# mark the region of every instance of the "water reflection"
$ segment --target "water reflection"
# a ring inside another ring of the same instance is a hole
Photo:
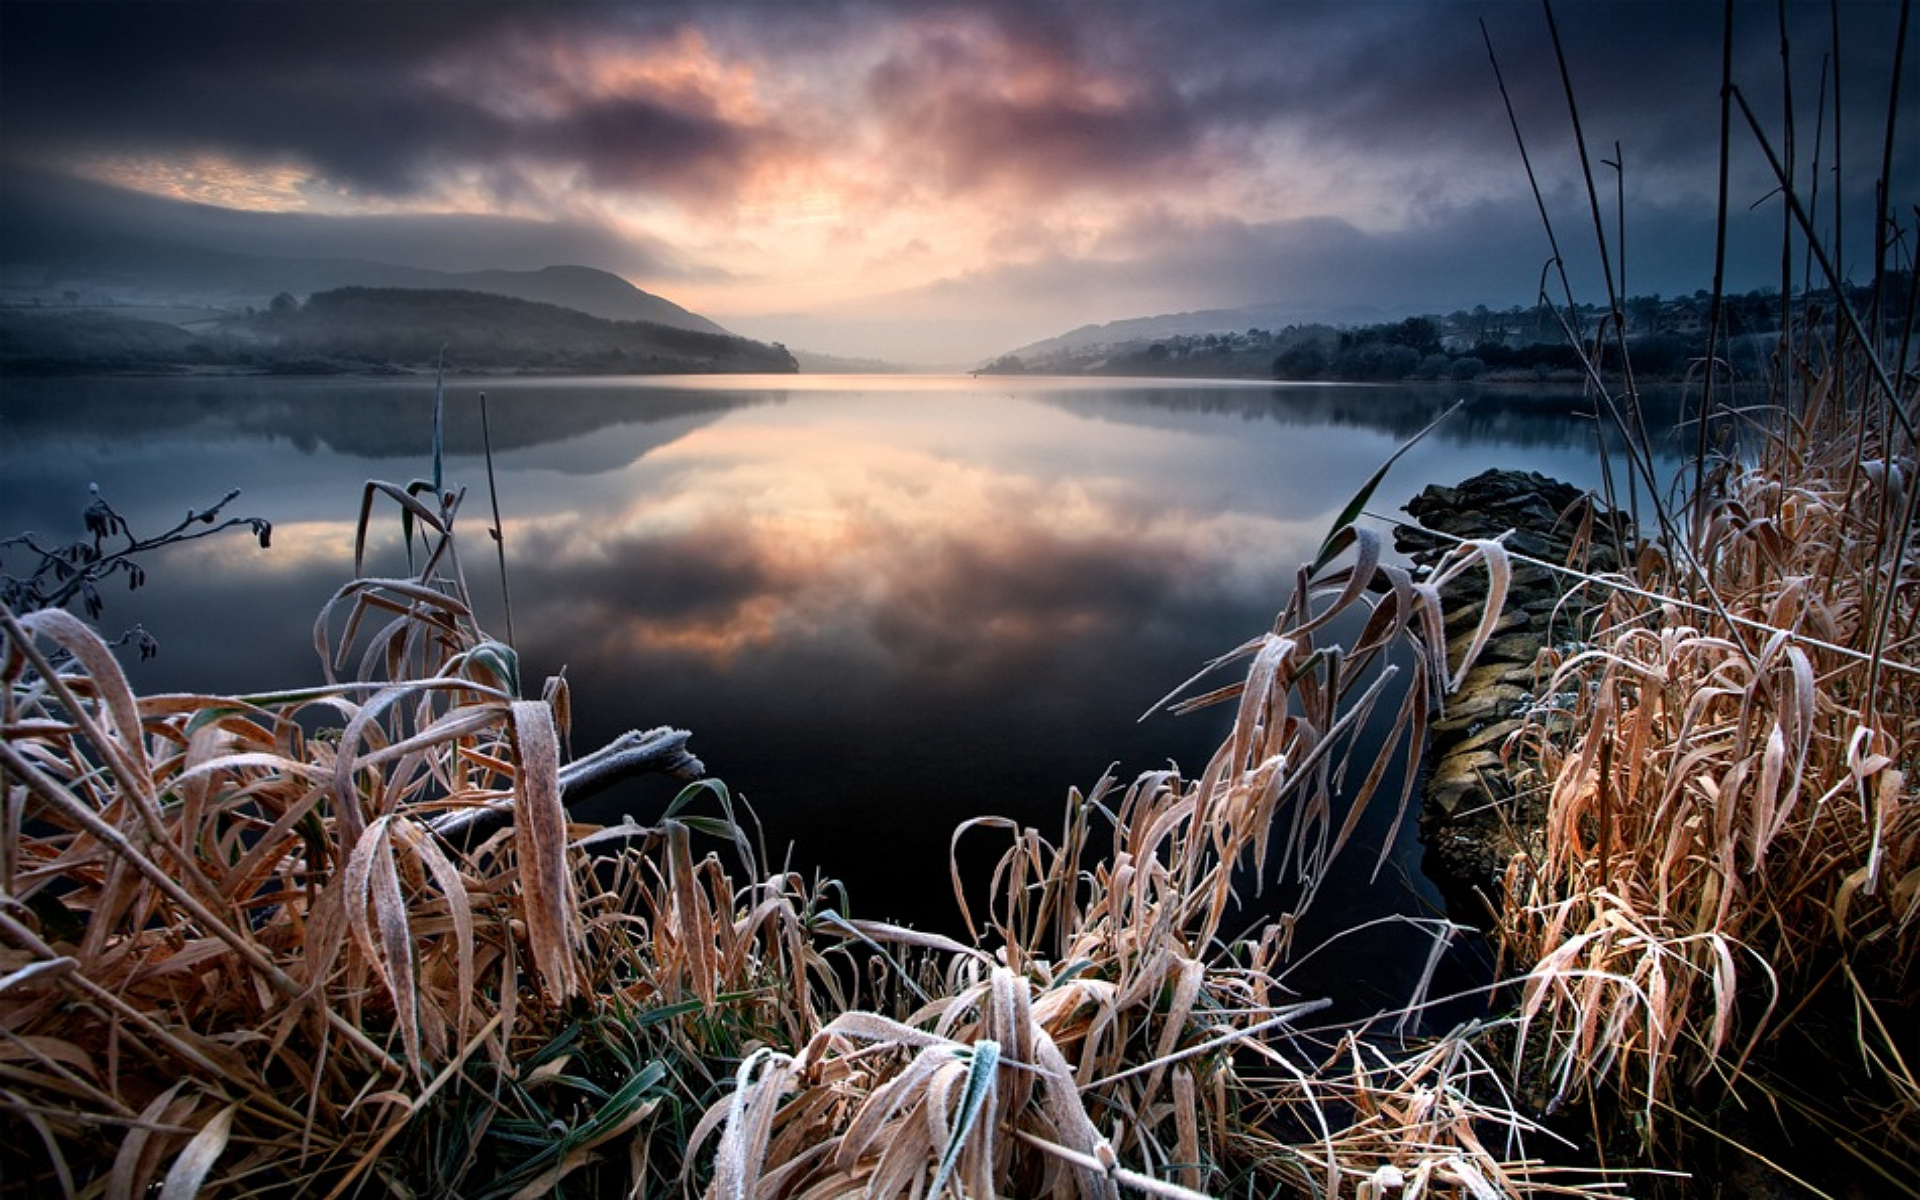
[[[857,913],[954,928],[945,861],[955,824],[991,812],[1054,828],[1068,787],[1091,787],[1111,764],[1123,778],[1173,762],[1197,773],[1218,740],[1226,714],[1136,718],[1201,663],[1265,627],[1332,517],[1362,479],[1446,402],[1431,391],[1036,380],[780,380],[776,381],[462,381],[453,386],[452,478],[484,487],[469,399],[486,387],[521,650],[531,675],[566,671],[575,691],[575,747],[585,750],[630,727],[670,723],[692,728],[696,753],[764,816],[771,845],[797,844],[796,865],[847,880]],[[87,482],[97,480],[137,522],[150,526],[233,485],[247,489],[240,506],[276,521],[275,549],[207,542],[153,562],[149,589],[108,598],[107,626],[142,621],[162,640],[162,658],[133,669],[143,688],[269,689],[315,677],[308,623],[347,573],[361,481],[425,473],[432,388],[421,381],[111,381],[0,382],[0,528],[75,529]],[[1506,418],[1484,413],[1427,441],[1398,465],[1374,507],[1389,512],[1427,482],[1452,482],[1489,466],[1524,466],[1592,484],[1586,426],[1538,407]],[[1417,845],[1381,824],[1369,836],[1390,839],[1393,904],[1418,906]],[[489,554],[468,552],[484,623],[503,628]],[[597,816],[646,815],[659,794],[641,786],[600,800]],[[1334,918],[1363,915],[1365,888],[1336,891]],[[479,501],[468,499],[469,546],[483,546]]]
[[[112,443],[136,437],[283,440],[302,453],[328,452],[372,460],[424,455],[428,451],[436,384],[430,377],[364,379],[251,377],[27,379],[0,379],[0,420],[16,442],[91,440]],[[787,395],[782,388],[642,388],[598,379],[507,379],[453,380],[445,389],[444,447],[452,455],[478,455],[483,447],[479,393],[488,395],[486,431],[496,453],[575,441],[574,453],[552,459],[558,470],[600,470],[626,464],[651,447],[629,427],[663,423],[687,426],[712,420],[734,408],[783,402]],[[606,452],[590,467],[580,451],[614,445],[629,453]],[[621,434],[608,443],[601,436],[611,431]]]
[[[1481,384],[1410,384],[1380,385],[1287,383],[1261,384],[1117,388],[1103,393],[1039,393],[1036,398],[1088,417],[1139,422],[1165,428],[1178,428],[1183,415],[1226,416],[1300,426],[1328,426],[1385,432],[1398,442],[1419,433],[1456,402],[1462,406],[1432,436],[1463,446],[1494,442],[1559,448],[1590,445],[1595,435],[1594,402],[1573,386],[1539,387]],[[1678,424],[1683,396],[1677,387],[1661,386],[1643,390],[1640,403],[1649,429],[1666,430]]]

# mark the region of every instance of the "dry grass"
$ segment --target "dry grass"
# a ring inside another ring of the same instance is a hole
[[[136,696],[98,635],[60,609],[3,615],[5,840],[0,852],[0,1089],[10,1123],[9,1182],[62,1193],[191,1195],[203,1185],[225,1193],[266,1185],[318,1194],[410,1173],[382,1152],[433,1116],[495,1110],[511,1142],[515,1113],[551,1115],[536,1093],[584,1087],[517,1157],[541,1168],[519,1182],[552,1181],[659,1106],[665,1072],[642,1031],[688,996],[698,1008],[735,989],[731,1020],[798,1037],[808,1026],[812,961],[795,949],[797,886],[780,878],[752,886],[753,916],[737,927],[735,885],[691,864],[685,823],[613,832],[625,843],[610,873],[582,869],[581,840],[561,806],[565,689],[551,683],[543,700],[518,699],[514,655],[475,627],[452,558],[453,496],[432,507],[405,490],[377,484],[367,494],[394,496],[426,537],[426,564],[414,579],[360,579],[336,595],[315,630],[328,662],[358,659],[360,679],[272,697]],[[566,1074],[541,1048],[580,1040],[610,1012],[626,1018],[588,1080]],[[511,828],[465,848],[435,833],[435,818],[502,803],[512,806]],[[457,1185],[497,1147],[480,1118],[455,1155],[413,1176],[431,1187]]]
[[[1781,156],[1722,57],[1720,246],[1692,458],[1675,488],[1685,502],[1662,504],[1653,443],[1641,421],[1613,264],[1574,89],[1549,5],[1547,13],[1588,195],[1610,312],[1588,336],[1564,325],[1588,366],[1590,396],[1624,443],[1636,520],[1644,497],[1650,514],[1621,574],[1583,578],[1594,614],[1564,658],[1544,657],[1541,698],[1507,753],[1547,804],[1545,823],[1508,869],[1499,932],[1523,981],[1513,1065],[1546,1110],[1591,1099],[1602,1145],[1612,1117],[1641,1145],[1675,1146],[1684,1132],[1722,1133],[1695,1114],[1744,1104],[1830,1138],[1816,1156],[1854,1163],[1880,1186],[1916,1196],[1910,1165],[1920,1158],[1920,1078],[1914,1071],[1912,956],[1920,928],[1920,818],[1911,787],[1920,735],[1920,577],[1916,575],[1916,411],[1911,234],[1889,188],[1900,83],[1897,69],[1885,101],[1884,150],[1867,217],[1873,230],[1872,288],[1856,288],[1835,269],[1843,202],[1830,200],[1831,229],[1815,225],[1825,174],[1838,174],[1840,73],[1823,70],[1810,165],[1797,160],[1796,103],[1783,78]],[[1719,288],[1725,253],[1736,110],[1772,172],[1783,217],[1780,330],[1760,379],[1738,378],[1725,360]],[[1909,15],[1902,5],[1895,26],[1874,32],[1904,47]],[[1794,58],[1782,9],[1779,33],[1783,62]],[[1749,1160],[1782,1171],[1760,1148],[1743,1147]],[[1558,242],[1553,259],[1574,312]],[[1610,388],[1600,368],[1604,359],[1623,382]]]
[[[842,918],[796,876],[763,873],[719,786],[690,787],[655,825],[596,829],[569,823],[565,685],[525,695],[514,652],[475,624],[452,533],[460,495],[430,484],[368,484],[359,522],[363,550],[376,503],[393,502],[421,564],[402,578],[357,578],[329,602],[314,631],[327,682],[275,696],[137,696],[99,636],[60,608],[0,612],[0,1177],[9,1193],[84,1196],[443,1194],[518,1200],[565,1190],[720,1197],[1246,1195],[1497,1197],[1613,1195],[1620,1179],[1554,1169],[1535,1152],[1562,1148],[1525,1113],[1598,1096],[1623,1103],[1658,1137],[1712,1090],[1735,1092],[1771,1038],[1812,1012],[1851,1018],[1850,1068],[1877,1088],[1874,1107],[1842,1114],[1777,1087],[1762,1099],[1803,1113],[1892,1186],[1910,1191],[1920,1099],[1909,1030],[1920,919],[1920,816],[1910,787],[1920,726],[1920,574],[1915,571],[1915,386],[1843,310],[1831,345],[1782,339],[1783,373],[1769,412],[1733,415],[1761,438],[1755,453],[1697,477],[1687,522],[1654,505],[1661,533],[1622,577],[1585,580],[1601,601],[1580,650],[1555,663],[1511,758],[1549,795],[1548,822],[1509,870],[1500,930],[1523,983],[1511,1018],[1410,1045],[1373,1027],[1318,1029],[1285,984],[1298,926],[1370,806],[1408,806],[1425,731],[1498,622],[1510,566],[1499,542],[1469,543],[1422,580],[1382,560],[1378,536],[1354,523],[1380,475],[1345,510],[1274,625],[1203,671],[1244,664],[1240,678],[1173,705],[1234,704],[1233,727],[1197,779],[1166,771],[1072,795],[1058,838],[988,817],[954,833],[1007,841],[984,897],[955,886],[967,941]],[[1460,661],[1449,661],[1440,589],[1467,570],[1488,573],[1490,602]],[[1287,912],[1241,936],[1226,931],[1250,882],[1287,897]],[[1600,397],[1626,428],[1636,481],[1654,486],[1628,376],[1627,394]],[[1382,705],[1395,709],[1385,745],[1361,732]],[[1513,1082],[1489,1055],[1503,1038],[1517,1047]],[[716,833],[732,864],[694,844]]]
[[[1751,1053],[1826,991],[1848,989],[1857,1012],[1852,1049],[1888,1100],[1874,1123],[1844,1129],[1867,1158],[1891,1166],[1920,1152],[1916,1078],[1876,1008],[1910,1012],[1916,993],[1911,964],[1920,925],[1920,815],[1909,783],[1920,732],[1920,609],[1910,527],[1914,475],[1911,443],[1855,365],[1853,394],[1842,394],[1834,360],[1821,371],[1802,369],[1773,412],[1748,415],[1759,445],[1745,462],[1722,462],[1698,500],[1686,571],[1648,548],[1623,588],[1589,581],[1607,599],[1583,648],[1553,667],[1520,757],[1536,765],[1550,812],[1534,852],[1513,861],[1501,920],[1511,954],[1528,972],[1519,1020],[1529,1051],[1542,1055],[1550,1105],[1605,1089],[1637,1108],[1647,1137],[1673,1127],[1663,1111],[1732,1085]]]

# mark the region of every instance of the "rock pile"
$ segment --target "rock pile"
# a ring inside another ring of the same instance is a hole
[[[1516,561],[1503,613],[1481,657],[1430,729],[1421,831],[1426,850],[1423,868],[1446,897],[1453,919],[1484,926],[1506,864],[1541,818],[1544,805],[1537,782],[1515,778],[1514,738],[1545,679],[1541,651],[1578,638],[1584,629],[1585,597],[1566,588],[1566,576]],[[1405,505],[1419,525],[1396,527],[1395,546],[1427,570],[1461,538],[1500,538],[1513,554],[1554,564],[1566,564],[1578,549],[1580,570],[1594,574],[1615,569],[1613,530],[1624,523],[1587,493],[1535,472],[1489,470],[1454,487],[1429,486]],[[1487,600],[1485,575],[1470,573],[1452,582],[1443,594],[1450,659],[1456,662],[1482,617]]]

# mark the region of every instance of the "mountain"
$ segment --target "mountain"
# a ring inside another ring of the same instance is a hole
[[[557,305],[468,290],[349,287],[315,294],[297,310],[284,302],[248,322],[245,329],[284,356],[358,359],[391,365],[426,365],[443,353],[463,369],[506,369],[608,373],[760,372],[792,373],[798,369],[791,355],[781,348],[726,334],[643,321],[612,321]]]
[[[798,365],[784,348],[726,334],[643,321],[614,321],[552,304],[468,290],[347,287],[316,293],[303,304],[284,293],[263,311],[195,323],[194,330],[93,309],[0,308],[0,374],[147,372],[196,368],[307,374],[427,369],[442,361],[459,373],[496,371],[589,374],[795,373]]]

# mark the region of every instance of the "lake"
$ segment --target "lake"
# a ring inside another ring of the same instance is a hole
[[[947,868],[950,832],[967,817],[997,813],[1055,832],[1068,789],[1175,764],[1197,775],[1231,716],[1224,708],[1181,718],[1141,714],[1206,661],[1267,627],[1336,514],[1374,469],[1453,400],[1459,389],[1032,378],[782,376],[449,381],[447,480],[466,485],[464,563],[485,626],[504,636],[476,396],[486,393],[517,640],[529,683],[564,669],[573,691],[576,753],[630,728],[669,724],[692,730],[691,750],[762,818],[770,847],[793,846],[792,865],[845,882],[854,915],[956,929]],[[349,573],[363,481],[424,479],[430,471],[432,378],[0,379],[0,531],[77,538],[91,482],[145,534],[240,487],[232,512],[273,521],[271,550],[235,533],[152,555],[141,591],[108,590],[102,626],[109,634],[139,622],[160,641],[158,657],[128,667],[142,690],[266,690],[318,682],[311,620]],[[1485,390],[1396,466],[1370,508],[1390,513],[1428,482],[1452,483],[1489,467],[1520,467],[1597,487],[1592,425],[1573,398]],[[1322,895],[1321,921],[1334,928],[1383,911],[1431,912],[1414,832],[1377,823],[1348,853],[1357,879]],[[662,780],[595,799],[592,817],[650,819],[673,790]],[[1390,866],[1370,888],[1364,878],[1382,838],[1390,840]],[[379,507],[390,555],[398,520]]]

